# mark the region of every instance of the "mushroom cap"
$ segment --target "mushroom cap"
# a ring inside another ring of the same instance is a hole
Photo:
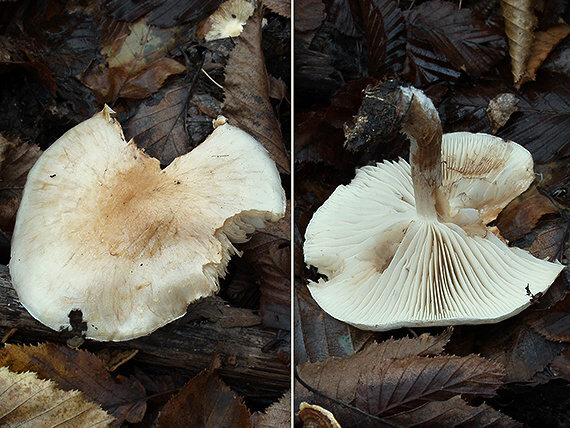
[[[125,141],[120,125],[111,116],[112,110],[107,108],[68,131],[46,150],[29,173],[13,234],[10,268],[13,283],[22,303],[35,318],[57,331],[70,327],[69,313],[79,309],[87,326],[86,337],[101,340],[125,340],[145,335],[184,315],[189,303],[218,291],[218,276],[223,276],[230,257],[237,252],[232,243],[247,240],[247,234],[264,225],[264,221],[276,221],[284,215],[285,199],[276,167],[263,147],[245,132],[228,124],[219,125],[203,143],[162,170],[158,161],[137,148],[133,141]]]
[[[442,193],[449,203],[447,218],[432,219],[417,214],[410,165],[404,160],[362,167],[349,185],[339,187],[316,212],[307,228],[304,248],[306,264],[315,266],[325,278],[309,284],[311,294],[322,308],[332,316],[360,328],[381,331],[402,327],[492,323],[500,321],[518,313],[530,304],[527,285],[533,294],[545,291],[563,269],[563,265],[538,259],[521,249],[509,247],[485,227],[513,199],[525,190],[534,179],[532,158],[529,152],[518,144],[482,134],[457,133],[444,135],[442,143]]]
[[[255,9],[254,4],[246,0],[228,0],[221,4],[217,10],[207,19],[206,27],[210,26],[204,36],[205,41],[210,41],[232,37],[238,37],[241,33],[250,16],[252,15]]]

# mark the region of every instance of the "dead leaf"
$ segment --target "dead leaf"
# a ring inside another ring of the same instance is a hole
[[[117,349],[113,350],[109,349],[102,349],[101,351],[97,352],[97,356],[103,363],[107,371],[112,372],[114,371],[123,364],[130,360],[138,353],[138,349],[124,349],[126,350]]]
[[[325,12],[325,6],[321,0],[296,0],[294,4],[295,8],[295,18],[294,20],[295,30],[302,32],[314,30],[320,26],[326,17]]]
[[[427,403],[423,406],[386,418],[386,422],[392,424],[400,424],[397,426],[414,427],[430,427],[453,428],[460,426],[467,428],[492,428],[499,427],[503,428],[518,427],[522,427],[522,424],[499,412],[486,404],[482,404],[476,407],[472,406],[468,404],[458,396],[455,396],[446,401],[438,401]]]
[[[295,291],[295,301],[294,314],[295,322],[294,347],[296,363],[323,361],[330,357],[342,357],[351,355],[360,350],[366,341],[371,337],[373,333],[360,330],[339,321],[322,311],[310,295],[306,287],[297,287]]]
[[[504,126],[514,112],[519,110],[517,106],[518,100],[514,94],[510,93],[505,93],[497,96],[490,101],[487,110],[487,115],[490,122],[492,133],[495,134],[498,130]]]
[[[558,211],[548,199],[537,191],[536,186],[532,187],[510,203],[499,215],[496,224],[500,231],[502,236],[509,241],[516,241],[532,231],[535,228],[542,217],[548,214],[558,213]]]
[[[531,380],[536,374],[544,369],[561,351],[563,345],[549,341],[537,333],[525,322],[521,322],[521,317],[515,317],[498,324],[487,326],[484,333],[480,338],[476,346],[481,355],[502,365],[505,369],[505,382],[525,382]]]
[[[149,24],[164,28],[171,27],[188,22],[201,20],[211,11],[217,8],[223,0],[195,0],[180,2],[174,2],[167,0],[105,0],[102,5],[102,8],[105,13],[120,21],[124,21],[133,22],[146,15]]]
[[[140,105],[134,115],[125,124],[125,131],[127,138],[133,138],[139,148],[143,148],[150,155],[158,158],[162,165],[168,165],[177,157],[189,152],[192,146],[186,133],[186,122],[187,104],[190,91],[190,85],[181,84],[160,92],[156,96]]]
[[[4,367],[0,367],[0,409],[0,422],[1,426],[51,427],[55,426],[72,428],[77,427],[84,427],[107,426],[114,418],[101,409],[99,405],[85,400],[82,393],[77,391],[63,391],[57,388],[55,383],[49,380],[39,380],[34,372],[14,373]]]
[[[214,428],[223,427],[232,428],[230,427],[242,428],[251,427],[251,416],[242,399],[235,394],[218,376],[215,371],[205,370],[187,383],[181,391],[168,402],[159,415],[157,428],[195,427]]]
[[[528,60],[526,65],[526,69],[524,74],[517,86],[519,87],[528,81],[535,79],[536,73],[544,61],[554,49],[570,32],[570,26],[563,24],[552,27],[545,31],[538,31],[534,33],[534,40]]]
[[[509,44],[509,50],[511,58],[512,73],[514,77],[514,82],[518,83],[523,79],[523,75],[527,72],[527,62],[531,52],[531,48],[534,41],[534,30],[537,25],[537,20],[533,12],[534,4],[533,0],[500,0],[503,17],[505,21],[505,32],[508,38]]]
[[[22,142],[18,140],[10,141],[0,134],[0,229],[7,232],[11,232],[14,228],[15,218],[29,170],[31,169],[42,152],[38,146],[30,143]]]
[[[570,349],[567,349],[554,359],[551,364],[551,367],[554,372],[556,376],[563,378],[570,382]]]
[[[570,299],[566,298],[555,305],[546,311],[537,311],[535,318],[530,324],[534,330],[551,341],[564,342],[570,342]]]
[[[365,349],[352,355],[341,358],[332,358],[316,363],[306,363],[299,365],[298,373],[303,380],[314,388],[345,403],[351,403],[356,396],[356,392],[361,376],[371,372],[377,366],[381,366],[386,361],[392,361],[392,358],[406,358],[416,356],[435,355],[441,352],[451,333],[449,330],[438,336],[422,335],[418,338],[413,339],[407,338],[396,340],[390,340],[380,343],[373,343]]]
[[[411,10],[407,17],[408,24],[407,49],[408,53],[407,66],[412,82],[417,86],[424,86],[428,83],[434,83],[440,80],[449,81],[454,81],[459,78],[461,70],[473,76],[479,76],[486,73],[505,57],[507,48],[506,44],[501,34],[480,20],[468,9],[459,9],[453,3],[434,0],[422,4]]]
[[[290,0],[262,0],[263,4],[273,12],[277,13],[287,18],[291,18],[291,4]]]
[[[161,29],[148,25],[145,19],[141,19],[127,26],[121,26],[121,31],[109,40],[108,44],[104,46],[101,52],[106,57],[106,63],[94,64],[82,75],[82,82],[94,91],[98,103],[113,103],[118,97],[141,99],[145,98],[158,91],[166,79],[170,75],[182,73],[186,68],[174,59],[166,57],[168,51],[174,48],[176,31],[172,29]],[[108,26],[113,30],[118,27],[112,23]]]
[[[291,427],[291,391],[289,390],[276,402],[271,405],[263,412],[257,412],[252,415],[253,428],[274,428]]]
[[[250,262],[256,272],[261,289],[261,296],[260,305],[263,326],[278,329],[291,330],[290,326],[291,264],[291,244],[290,240],[291,226],[291,205],[288,203],[284,218],[275,223],[270,223],[253,235],[249,242],[239,246],[244,252],[244,258]]]
[[[361,6],[363,25],[365,30],[368,53],[369,75],[380,78],[388,72],[392,73],[401,71],[403,62],[406,54],[405,45],[405,23],[403,14],[398,2],[394,0],[366,0],[361,2]]]
[[[132,423],[141,422],[146,409],[146,397],[144,389],[137,380],[120,376],[114,377],[109,374],[101,361],[95,355],[85,351],[78,351],[62,346],[48,343],[35,346],[22,346],[7,344],[4,349],[0,350],[0,365],[8,366],[14,372],[35,371],[41,379],[49,379],[57,383],[58,387],[64,390],[81,390],[87,399],[98,403],[114,417],[116,426],[120,425],[125,420]]]
[[[458,395],[471,399],[475,397],[491,397],[502,384],[503,370],[499,365],[476,355],[469,355],[465,357],[451,356],[437,356],[432,358],[420,357],[412,357],[401,359],[389,359],[365,371],[360,372],[358,384],[356,391],[354,404],[358,407],[373,415],[392,414],[418,407],[432,401],[444,401]],[[345,375],[350,375],[352,370],[346,367]]]
[[[240,37],[236,39],[234,48],[231,52],[225,70],[224,94],[225,98],[222,108],[230,123],[236,124],[257,139],[267,150],[281,172],[288,173],[290,169],[288,157],[279,125],[269,98],[269,84],[261,47],[261,8],[257,9],[246,24]]]

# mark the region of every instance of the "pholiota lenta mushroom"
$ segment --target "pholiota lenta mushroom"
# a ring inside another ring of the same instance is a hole
[[[249,134],[220,120],[211,135],[200,145],[162,170],[158,161],[137,148],[133,141],[126,142],[119,124],[112,116],[113,111],[107,108],[68,131],[44,152],[28,175],[13,235],[10,268],[13,283],[22,303],[33,316],[46,325],[57,330],[70,328],[70,314],[79,312],[87,326],[86,337],[99,340],[118,341],[143,336],[184,315],[189,303],[218,291],[218,278],[225,274],[230,257],[238,252],[232,244],[247,240],[247,234],[265,226],[264,221],[276,221],[284,215],[286,202],[277,168],[264,148]]]
[[[524,250],[508,246],[487,227],[508,203],[527,189],[534,179],[532,156],[518,144],[485,134],[455,133],[443,135],[437,111],[429,98],[416,88],[399,88],[408,110],[402,120],[402,130],[410,139],[410,161],[385,162],[359,169],[350,185],[339,187],[315,213],[306,230],[304,253],[306,264],[315,266],[323,277],[317,282],[309,282],[310,292],[319,305],[331,316],[360,328],[379,331],[403,327],[493,323],[515,315],[531,304],[531,294],[545,292],[563,269],[561,263],[537,259]]]

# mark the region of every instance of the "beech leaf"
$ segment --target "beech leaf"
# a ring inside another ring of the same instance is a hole
[[[314,30],[321,25],[325,18],[325,6],[321,0],[295,0],[295,18],[294,20],[295,30],[303,32],[304,31],[309,31]]]
[[[239,428],[251,426],[251,416],[242,399],[228,387],[224,383],[214,371],[205,370],[187,383],[181,391],[168,402],[159,415],[157,428],[197,427],[212,428],[225,427],[229,428],[234,427]]]
[[[417,407],[431,401],[444,401],[456,395],[461,395],[467,398],[493,396],[502,383],[503,372],[499,365],[476,355],[469,355],[465,357],[451,356],[437,356],[432,358],[420,357],[413,357],[401,359],[390,359],[360,374],[354,405],[374,415],[394,413]]]
[[[0,367],[0,422],[1,426],[48,427],[54,426],[71,428],[78,427],[87,427],[106,426],[113,421],[112,417],[100,408],[99,405],[85,400],[82,393],[77,391],[63,391],[57,388],[54,382],[47,380],[40,380],[33,372],[13,373],[5,367]]]
[[[427,403],[420,407],[386,418],[390,425],[394,424],[411,428],[428,427],[454,428],[459,426],[463,428],[483,428],[490,427],[494,428],[523,427],[520,423],[484,404],[475,407],[468,404],[458,396],[455,396],[446,401],[438,401]]]
[[[257,139],[265,148],[277,165],[280,172],[288,173],[290,169],[287,152],[283,140],[279,123],[275,115],[269,96],[269,84],[261,47],[261,27],[262,15],[259,7],[248,20],[240,37],[236,39],[234,48],[231,52],[225,71],[224,94],[225,98],[222,111],[228,118],[230,123],[237,125]]]
[[[125,132],[128,138],[133,138],[139,148],[143,148],[150,155],[158,158],[162,165],[168,165],[177,157],[190,151],[191,145],[186,132],[186,123],[187,103],[190,92],[190,86],[182,84],[160,92],[155,97],[160,100],[157,104],[152,99],[141,104],[134,115],[125,123]]]
[[[287,18],[291,17],[291,0],[262,0],[263,4],[272,11],[281,15]]]
[[[57,383],[58,387],[66,391],[79,389],[87,399],[98,403],[116,419],[114,423],[118,426],[125,420],[132,423],[140,422],[146,410],[146,401],[145,390],[137,380],[120,376],[114,377],[108,373],[103,364],[95,355],[85,351],[77,351],[64,346],[48,343],[35,346],[22,346],[7,344],[4,349],[0,350],[0,365],[7,366],[14,372],[35,371],[40,379],[49,379]]]
[[[256,428],[274,428],[291,427],[291,391],[289,390],[276,402],[271,405],[263,412],[258,412],[252,415],[253,427]]]
[[[29,170],[31,169],[42,152],[37,145],[19,141],[10,141],[0,134],[0,230],[11,232],[14,226],[16,214]]]
[[[117,35],[115,30],[117,26],[112,23],[108,25],[113,33],[108,42],[101,51],[106,57],[106,64],[94,64],[82,75],[82,82],[93,90],[99,103],[110,103],[121,97],[143,99],[158,91],[168,76],[181,73],[185,70],[185,66],[171,58],[164,57],[174,47],[176,30],[170,29],[160,29],[148,25],[144,18],[128,26],[121,26]]]
[[[244,258],[250,261],[258,276],[261,289],[260,307],[263,327],[290,330],[291,309],[290,298],[291,284],[290,280],[291,262],[290,258],[291,252],[290,232],[291,228],[291,207],[289,202],[284,218],[277,222],[267,224],[265,228],[254,234],[248,242],[239,247],[244,251]]]
[[[438,336],[432,336],[425,334],[413,339],[407,338],[386,341],[381,343],[374,343],[361,351],[343,358],[329,358],[323,362],[301,364],[298,369],[299,376],[307,383],[314,388],[345,403],[351,403],[357,394],[356,390],[362,376],[372,372],[375,367],[380,367],[387,361],[392,361],[392,358],[406,358],[421,355],[434,355],[441,353],[452,332],[448,330]],[[495,366],[489,362],[490,367]]]
[[[516,84],[520,83],[527,71],[527,62],[530,56],[532,47],[534,40],[534,30],[537,25],[537,20],[533,12],[534,4],[533,0],[500,0],[503,17],[505,22],[505,32],[507,36],[509,44],[509,51],[511,58],[512,73]],[[526,80],[530,79],[529,75]]]

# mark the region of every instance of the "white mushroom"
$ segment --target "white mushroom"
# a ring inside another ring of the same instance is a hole
[[[230,257],[237,252],[232,243],[247,240],[247,234],[264,225],[264,221],[276,221],[284,215],[285,199],[276,167],[263,147],[247,133],[227,124],[220,124],[204,142],[189,153],[176,159],[162,171],[158,160],[150,157],[136,147],[133,141],[125,141],[120,125],[111,116],[112,110],[106,107],[103,111],[70,130],[46,150],[29,173],[14,229],[10,267],[13,284],[23,304],[35,318],[54,329],[64,329],[70,326],[69,313],[79,309],[87,326],[86,337],[101,340],[125,340],[145,335],[184,315],[189,302],[217,292],[219,276],[223,276]]]
[[[429,99],[420,90],[400,89],[410,106],[403,120],[403,132],[409,136],[411,166],[403,160],[362,167],[349,185],[339,187],[316,212],[307,228],[304,249],[306,263],[314,266],[326,277],[308,286],[317,303],[333,317],[364,329],[381,331],[408,326],[436,326],[498,322],[520,312],[530,304],[529,288],[532,293],[545,292],[564,267],[560,264],[538,259],[521,249],[509,247],[485,227],[509,202],[525,190],[534,179],[532,157],[528,151],[515,143],[484,134],[457,133],[443,135],[437,111]]]
[[[246,0],[228,0],[221,4],[217,10],[207,19],[204,25],[204,40],[209,41],[232,37],[237,37],[242,33],[243,29],[249,18],[253,13],[255,9],[254,4]]]

